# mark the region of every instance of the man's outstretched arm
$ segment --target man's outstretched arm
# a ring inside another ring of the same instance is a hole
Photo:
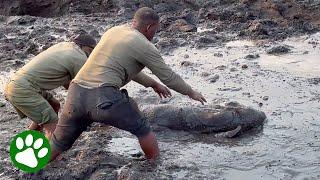
[[[137,74],[132,80],[142,85],[147,88],[150,87],[152,87],[156,93],[161,97],[159,98],[165,97],[163,98],[171,97],[171,93],[169,89],[165,86],[159,83],[155,80],[144,73],[142,72],[141,72]]]
[[[189,85],[165,63],[159,52],[154,45],[148,44],[150,45],[146,46],[140,55],[139,62],[144,65],[151,70],[153,74],[157,76],[161,81],[163,83],[168,87],[184,95],[187,95],[194,100],[196,100],[202,103],[203,105],[206,100],[202,95],[202,94],[192,89],[193,88]]]

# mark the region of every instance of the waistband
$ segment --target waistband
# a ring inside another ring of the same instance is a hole
[[[74,83],[83,88],[88,89],[95,89],[105,87],[112,87],[117,89],[121,89],[117,86],[112,84],[105,83],[100,85],[96,87],[92,87],[85,84],[81,82],[77,81],[73,79],[71,82],[72,83]]]
[[[124,89],[121,89],[116,86],[109,84],[106,83],[98,87],[88,87],[73,81],[70,84],[70,85],[73,84],[79,87],[90,91],[91,90],[97,90],[105,88],[109,88],[119,91],[123,93],[128,97],[129,97],[128,92],[127,90],[123,88]]]

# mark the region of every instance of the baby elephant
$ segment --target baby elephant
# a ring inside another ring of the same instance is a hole
[[[266,118],[265,113],[248,107],[242,106],[237,103],[230,102],[224,106],[217,106],[208,108],[190,107],[178,107],[171,105],[160,105],[148,107],[142,110],[145,115],[153,126],[160,126],[169,128],[175,130],[180,130],[197,132],[204,133],[219,133],[218,136],[227,137],[233,137],[243,132],[256,127],[262,126]]]

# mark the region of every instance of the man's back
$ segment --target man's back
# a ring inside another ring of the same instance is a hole
[[[142,82],[147,79],[136,76],[145,67],[149,68],[164,84],[180,93],[185,94],[190,91],[191,87],[187,84],[184,81],[180,76],[173,72],[171,68],[165,64],[165,63],[156,47],[140,32],[133,28],[125,26],[117,26],[112,28],[105,33],[85,64],[81,69],[73,81],[85,87],[92,88],[102,86],[106,84],[120,88],[130,81],[133,80]]]
[[[143,35],[136,30],[130,27],[126,26],[117,26],[110,29],[105,33],[96,47],[88,59],[87,62],[79,72],[75,79],[77,83],[90,87],[98,87],[104,84],[109,84],[114,86],[121,87],[129,81],[139,72],[144,68],[144,65],[138,62],[138,59],[141,58],[141,54],[145,51],[145,47],[153,46]]]
[[[55,45],[46,50],[39,54],[35,57],[18,71],[13,78],[13,81],[23,86],[26,79],[42,90],[51,90],[65,84],[69,83],[75,76],[79,70],[85,62],[87,57],[83,51],[74,43],[67,42],[63,42]]]

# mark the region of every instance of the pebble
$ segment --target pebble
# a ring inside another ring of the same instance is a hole
[[[219,77],[219,76],[220,75],[216,74],[214,75],[207,80],[211,83],[214,83],[218,81]]]
[[[214,56],[217,57],[223,57],[223,54],[221,53],[214,53]]]
[[[245,59],[246,59],[250,60],[259,58],[261,56],[258,54],[250,54],[246,56],[245,55]]]
[[[225,65],[221,65],[214,68],[220,70],[225,70],[227,67]]]
[[[248,67],[249,66],[245,64],[244,66],[243,64],[241,68],[243,69],[247,69]]]
[[[308,81],[310,84],[316,85],[320,84],[320,77],[315,77],[317,78],[309,78]]]
[[[193,63],[189,61],[188,61],[182,61],[181,64],[181,66],[186,66],[184,67],[191,66]]]
[[[218,88],[219,91],[229,91],[233,92],[242,90],[242,87],[225,87],[223,88]]]
[[[277,55],[289,53],[291,51],[290,46],[284,45],[279,45],[281,46],[276,46],[271,48],[267,50],[267,54],[275,54]]]
[[[0,101],[0,107],[4,107],[5,105],[6,104]]]

